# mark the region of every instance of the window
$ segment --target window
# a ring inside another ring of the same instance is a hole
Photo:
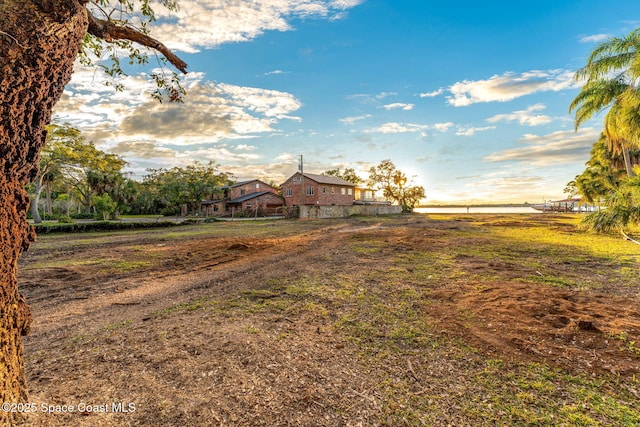
[[[335,194],[335,187],[331,187],[331,194]]]
[[[348,191],[348,195],[352,195],[353,194],[353,190],[352,188],[348,188],[347,193]]]
[[[286,188],[285,191],[285,197],[293,197],[293,192],[291,188]]]
[[[328,187],[324,186],[322,188],[322,193],[325,194],[326,194],[327,190],[327,188]]]
[[[314,187],[312,186],[310,186],[306,188],[306,194],[307,196],[311,196],[314,195]]]
[[[341,194],[344,195],[346,194],[346,188],[342,187],[341,190]]]
[[[259,189],[260,188],[260,184],[258,183],[256,183],[255,186],[256,189]]]
[[[240,193],[241,197],[243,195],[245,195],[245,190],[243,189],[241,189]]]

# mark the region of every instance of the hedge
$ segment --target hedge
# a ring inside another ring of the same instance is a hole
[[[92,232],[101,231],[111,231],[122,230],[143,229],[165,227],[171,227],[179,225],[192,223],[188,221],[183,222],[182,224],[171,221],[151,222],[121,222],[99,221],[93,222],[68,223],[50,224],[35,224],[34,228],[37,234],[64,233]]]

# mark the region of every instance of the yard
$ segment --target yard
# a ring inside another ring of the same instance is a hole
[[[347,219],[220,222],[157,230],[41,236],[20,261],[20,288],[33,309],[34,324],[25,346],[31,401],[37,409],[27,420],[31,425],[214,425],[218,426],[625,425],[640,425],[640,247],[617,236],[599,236],[577,230],[577,215],[417,215],[382,217],[356,217]]]

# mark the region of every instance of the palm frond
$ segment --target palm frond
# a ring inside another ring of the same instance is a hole
[[[618,79],[612,80],[600,80],[588,82],[584,85],[582,89],[570,104],[569,111],[571,113],[575,111],[575,125],[576,129],[583,123],[588,120],[596,114],[604,110],[614,104],[618,98],[629,88],[628,84]]]
[[[631,217],[631,212],[625,207],[615,206],[610,208],[589,214],[584,217],[581,223],[582,228],[600,233],[608,233],[619,230],[629,224]]]

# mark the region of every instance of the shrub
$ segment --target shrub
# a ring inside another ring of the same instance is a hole
[[[75,220],[69,216],[67,215],[62,215],[58,217],[58,222],[61,223],[68,224],[75,223]]]
[[[96,222],[72,223],[46,224],[38,224],[33,226],[37,234],[64,233],[92,232],[101,231],[111,231],[137,229],[144,228],[169,227],[181,225],[171,221],[153,222],[112,222],[98,221]]]

